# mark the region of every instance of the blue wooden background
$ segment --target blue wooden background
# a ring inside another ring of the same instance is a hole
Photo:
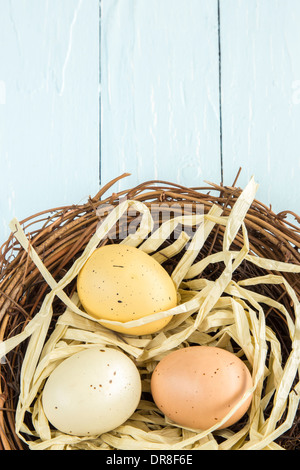
[[[39,211],[62,205],[83,202],[111,179],[126,171],[132,175],[114,186],[114,190],[125,189],[149,179],[163,179],[190,186],[200,186],[207,180],[231,185],[240,166],[242,171],[237,184],[244,186],[253,174],[260,185],[256,197],[277,212],[288,209],[299,213],[300,123],[300,0],[0,0],[0,246],[9,234],[8,223],[15,216],[22,219]]]

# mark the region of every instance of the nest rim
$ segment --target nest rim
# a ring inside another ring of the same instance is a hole
[[[27,232],[31,244],[43,258],[48,269],[56,276],[62,275],[68,266],[80,253],[93,233],[99,221],[98,211],[99,207],[104,207],[108,210],[125,198],[138,200],[150,206],[155,203],[166,204],[170,203],[189,204],[191,208],[202,203],[207,212],[213,204],[221,205],[224,215],[228,214],[242,191],[236,184],[239,172],[231,187],[208,182],[206,186],[190,188],[162,180],[149,180],[129,189],[107,195],[114,183],[130,174],[125,173],[106,184],[93,198],[89,197],[86,203],[78,205],[63,206],[40,212],[24,219],[20,223]],[[25,252],[14,239],[13,230],[6,242],[0,248],[0,340],[4,341],[23,329],[36,313],[48,287]],[[300,217],[293,212],[285,211],[277,214],[269,207],[255,199],[246,215],[245,223],[249,232],[250,250],[256,255],[300,265]],[[7,364],[0,364],[0,450],[26,450],[26,446],[19,438],[14,429],[14,416],[18,394],[18,382],[26,345],[19,345],[11,354]],[[299,410],[291,428],[276,441],[285,449],[300,449],[300,417]],[[286,325],[270,308],[266,313],[266,317],[274,322],[283,347],[289,352],[286,343]],[[300,277],[291,273],[282,273],[293,287],[300,300]],[[207,249],[207,254],[212,253],[217,247],[220,228],[216,228],[210,240],[210,245]],[[291,306],[284,290],[278,289],[273,295],[283,301],[292,314]],[[295,218],[296,224],[285,219],[288,214]],[[34,224],[39,224],[40,228],[34,228]]]

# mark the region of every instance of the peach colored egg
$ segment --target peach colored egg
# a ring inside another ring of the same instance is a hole
[[[157,406],[169,419],[182,426],[194,429],[206,430],[220,422],[241,399],[246,392],[253,387],[252,377],[249,370],[243,361],[232,353],[221,348],[205,346],[191,346],[171,352],[159,362],[153,372],[151,379],[151,390],[153,398]],[[240,420],[247,411],[251,403],[252,395],[250,396],[220,428],[225,428]]]

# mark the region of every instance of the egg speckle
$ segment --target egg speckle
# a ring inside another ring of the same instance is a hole
[[[122,323],[142,318],[152,314],[173,308],[177,305],[177,294],[175,286],[167,271],[155,260],[149,255],[137,248],[128,246],[124,244],[114,244],[101,247],[94,251],[79,273],[77,281],[77,292],[83,308],[88,314],[95,318],[121,322]],[[136,335],[150,334],[158,331],[168,324],[172,317],[171,316],[139,326],[131,328],[103,323],[106,327],[125,334]]]
[[[234,406],[240,401],[244,394],[253,387],[251,373],[242,360],[229,351],[217,347],[199,346],[190,346],[170,353],[159,362],[153,372],[151,379],[151,390],[153,398],[158,408],[170,419],[182,426],[194,429],[206,430],[221,421]],[[246,400],[220,428],[225,428],[235,423],[245,414],[251,403],[252,394]]]
[[[51,424],[62,432],[79,436],[92,435],[98,435],[111,430],[124,423],[132,414],[138,405],[141,394],[141,380],[138,370],[133,362],[124,352],[111,348],[100,349],[92,347],[70,356],[58,365],[50,375],[45,384],[42,396],[42,402],[45,414]]]

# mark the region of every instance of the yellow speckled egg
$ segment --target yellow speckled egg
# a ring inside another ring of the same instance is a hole
[[[196,429],[206,430],[220,422],[253,386],[251,374],[244,362],[234,354],[221,348],[205,346],[191,346],[171,352],[158,363],[151,377],[151,390],[153,398],[158,408],[170,419],[181,426]],[[226,421],[220,428],[225,428],[235,423],[245,414],[251,403],[252,395],[250,395]]]
[[[137,248],[122,244],[111,244],[96,249],[87,261],[78,275],[77,284],[78,295],[83,308],[90,315],[98,319],[103,319],[121,322],[126,322],[134,320],[175,307],[177,303],[177,295],[175,285],[166,270],[148,254]],[[106,327],[125,334],[134,335],[141,335],[150,334],[158,331],[168,324],[172,316],[164,318],[141,326],[129,328],[102,323]]]

